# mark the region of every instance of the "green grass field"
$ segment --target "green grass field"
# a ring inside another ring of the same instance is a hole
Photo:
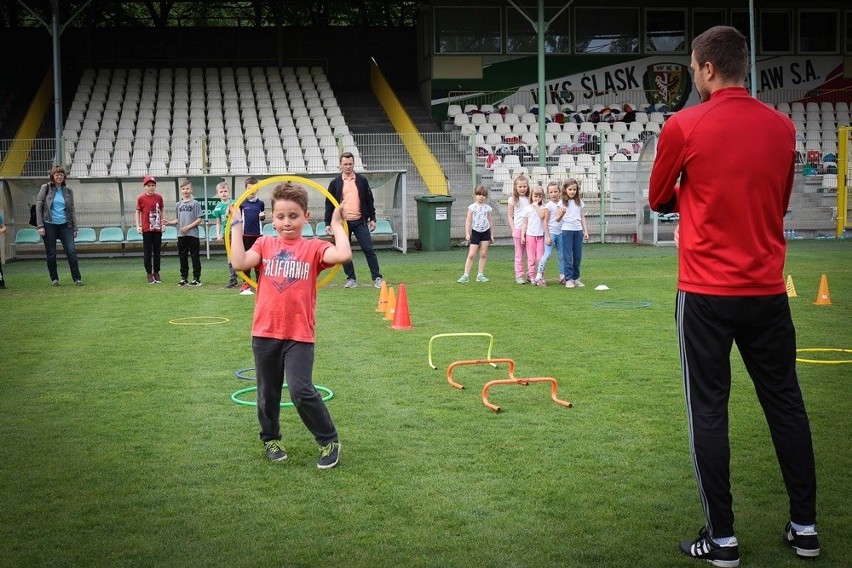
[[[278,465],[264,460],[254,409],[231,402],[230,393],[252,384],[234,377],[235,370],[253,366],[249,334],[254,300],[224,288],[228,275],[222,255],[204,262],[202,289],[177,288],[177,257],[165,257],[162,286],[146,285],[141,258],[81,260],[85,287],[71,287],[66,262],[60,260],[61,287],[51,288],[43,260],[6,264],[7,289],[0,292],[2,332],[0,417],[0,566],[145,566],[550,567],[698,566],[677,551],[677,541],[695,536],[703,521],[690,463],[674,323],[676,250],[628,245],[587,245],[583,266],[584,289],[520,287],[513,282],[510,246],[492,249],[487,270],[491,283],[456,285],[467,251],[402,253],[380,251],[381,269],[390,284],[406,283],[413,330],[392,330],[375,310],[379,292],[368,285],[363,254],[354,252],[362,287],[345,291],[342,274],[319,293],[315,382],[335,391],[329,407],[342,437],[341,465],[327,472],[316,469],[317,447],[291,408],[282,410],[282,431],[290,459]],[[803,565],[780,541],[788,504],[767,429],[749,379],[735,351],[731,422],[733,493],[743,567],[791,567]],[[818,469],[821,568],[852,566],[852,429],[851,364],[800,364],[800,379],[811,417]],[[800,348],[852,349],[852,244],[848,241],[791,242],[785,274],[792,274],[799,297],[791,299]],[[517,376],[557,378],[560,396],[575,405],[569,409],[552,403],[545,384],[496,386],[490,396],[504,411],[498,415],[481,404],[480,391],[486,381],[506,376],[506,368],[458,367],[453,376],[468,388],[460,391],[448,386],[444,370],[454,360],[484,358],[488,340],[478,337],[445,339],[434,342],[435,372],[427,365],[427,345],[433,334],[483,331],[494,335],[493,356],[515,359]],[[593,304],[606,299],[651,302],[646,309],[603,309]],[[170,319],[221,316],[228,323],[202,326],[171,325]],[[827,274],[833,306],[813,306],[822,273]],[[852,360],[850,351],[808,354],[814,357]]]

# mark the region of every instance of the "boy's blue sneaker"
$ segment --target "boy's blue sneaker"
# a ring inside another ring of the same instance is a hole
[[[715,543],[709,535],[705,527],[700,530],[698,538],[693,541],[687,540],[681,541],[679,546],[682,553],[692,558],[708,562],[714,566],[722,568],[737,568],[740,563],[738,551],[738,546],[736,543],[726,546],[722,546]]]
[[[266,457],[272,461],[283,461],[287,459],[287,454],[284,448],[281,444],[279,440],[270,440],[265,442],[264,441],[264,446]]]
[[[798,532],[794,530],[789,522],[786,527],[783,536],[784,542],[793,549],[800,558],[816,558],[820,552],[820,546],[817,532],[814,530]]]
[[[329,469],[334,467],[338,464],[340,451],[340,443],[336,441],[320,447],[320,456],[317,465],[318,469]]]

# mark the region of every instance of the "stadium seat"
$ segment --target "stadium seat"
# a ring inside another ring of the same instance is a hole
[[[394,232],[389,220],[385,219],[376,219],[376,227],[372,234],[374,236],[386,236],[391,237],[394,247],[398,246],[398,236],[396,232]]]
[[[135,227],[131,227],[127,229],[126,242],[142,242],[143,238],[141,233],[139,233]]]
[[[124,241],[125,237],[124,233],[120,227],[105,227],[100,230],[98,238],[98,242],[105,243],[120,243]]]
[[[33,228],[21,228],[16,232],[15,239],[15,245],[24,244],[37,244],[42,242],[42,238],[39,234],[37,229]]]
[[[88,227],[79,227],[77,237],[75,238],[75,242],[80,243],[93,243],[97,241],[96,232],[94,228]]]

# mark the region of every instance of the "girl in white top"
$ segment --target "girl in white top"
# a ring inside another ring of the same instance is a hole
[[[545,241],[550,242],[550,236],[547,230],[549,217],[549,210],[543,205],[544,193],[540,186],[534,186],[531,192],[531,203],[524,209],[521,230],[521,241],[525,244],[528,264],[529,281],[539,286],[546,286],[541,274],[537,272],[537,268],[544,251]]]
[[[582,258],[582,244],[589,239],[584,210],[584,204],[579,194],[579,185],[575,179],[569,178],[563,184],[563,201],[567,209],[562,219],[562,235],[563,255],[566,283],[567,288],[583,287],[584,285],[580,280],[580,266]]]
[[[469,283],[469,274],[473,261],[479,250],[479,258],[478,273],[476,277],[476,282],[488,282],[489,280],[484,274],[487,257],[487,253],[489,246],[493,240],[491,229],[491,217],[492,207],[487,203],[488,193],[488,188],[482,184],[475,189],[475,202],[469,205],[465,225],[466,240],[470,244],[463,275],[456,282],[463,284]]]
[[[548,211],[548,229],[550,240],[545,240],[545,246],[544,253],[539,263],[537,272],[540,274],[542,279],[544,279],[545,267],[551,253],[555,250],[557,254],[560,284],[564,284],[564,266],[562,246],[562,218],[565,212],[565,208],[561,199],[561,190],[557,181],[550,181],[547,186],[547,192],[549,200],[544,204]]]
[[[524,255],[525,247],[521,240],[521,228],[523,217],[523,210],[529,203],[529,183],[528,178],[522,174],[515,177],[513,184],[513,195],[508,200],[507,216],[509,226],[512,232],[514,247],[514,268],[516,284],[525,284],[523,259]]]

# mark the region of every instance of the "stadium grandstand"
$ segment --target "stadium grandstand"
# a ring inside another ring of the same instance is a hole
[[[67,167],[70,186],[79,189],[78,217],[93,237],[80,251],[132,251],[133,204],[144,175],[155,175],[167,201],[177,199],[177,181],[189,176],[208,211],[215,203],[214,186],[223,179],[240,189],[246,177],[300,176],[325,186],[337,172],[339,153],[350,150],[375,189],[378,216],[387,222],[383,242],[403,251],[419,241],[415,197],[428,194],[449,195],[466,204],[478,183],[491,187],[497,242],[510,241],[504,204],[515,176],[526,173],[535,184],[572,177],[580,181],[594,240],[665,243],[676,219],[648,211],[645,183],[653,161],[656,137],[670,114],[698,102],[688,70],[690,38],[715,24],[738,27],[755,46],[748,85],[759,99],[792,117],[798,129],[799,168],[786,227],[790,238],[841,236],[848,223],[850,105],[852,101],[852,9],[843,1],[737,1],[695,2],[557,1],[379,2],[181,2],[49,1],[21,0],[0,6],[4,26],[0,96],[0,206],[10,227],[2,253],[8,258],[38,251],[38,240],[30,243],[29,206],[54,162]],[[452,241],[464,239],[464,206],[451,211]],[[310,208],[321,219],[322,196],[314,191]],[[731,139],[719,143],[736,143],[736,125],[731,125]]]

